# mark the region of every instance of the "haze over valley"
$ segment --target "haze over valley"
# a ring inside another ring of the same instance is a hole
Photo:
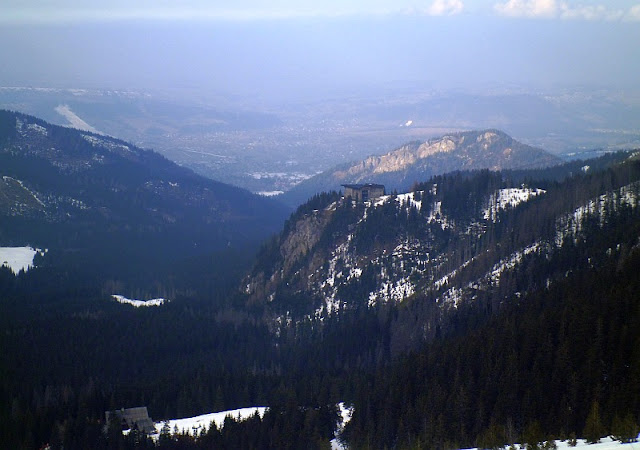
[[[450,132],[492,128],[503,130],[525,143],[545,149],[563,158],[586,156],[640,145],[640,94],[584,88],[565,89],[557,88],[541,93],[523,87],[474,89],[467,92],[435,89],[417,85],[412,88],[383,85],[349,92],[342,98],[337,90],[327,98],[295,101],[275,100],[267,104],[247,98],[240,99],[218,96],[202,99],[195,90],[173,91],[81,89],[59,89],[0,87],[0,107],[26,112],[59,124],[124,138],[142,147],[156,150],[175,162],[211,178],[245,188],[257,193],[270,194],[287,191],[303,180],[339,164],[361,160],[369,156],[386,153],[410,141],[425,140]]]

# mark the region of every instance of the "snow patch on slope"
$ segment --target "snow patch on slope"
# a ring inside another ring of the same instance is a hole
[[[392,195],[385,195],[378,198],[374,201],[372,205],[370,203],[368,206],[378,207],[383,205],[392,199],[401,204],[405,204],[415,208],[420,212],[424,204],[422,200],[416,200],[416,194],[421,194],[425,191],[416,191],[407,193]],[[446,216],[443,215],[441,206],[443,202],[439,201],[433,201],[429,214],[426,218],[428,223],[440,223],[443,230],[449,226]],[[437,188],[437,184],[434,185],[431,191],[435,196]],[[365,220],[366,218],[366,211],[365,209]]]
[[[42,136],[47,136],[48,132],[46,128],[40,125],[33,123],[34,124],[29,124],[28,123],[27,128],[32,130],[39,134],[44,135]]]
[[[35,249],[29,246],[25,247],[0,247],[0,266],[8,267],[14,274],[18,274],[21,270],[25,272],[32,268],[35,255],[38,253],[43,256],[48,250]]]
[[[131,299],[125,297],[121,295],[115,294],[111,296],[118,302],[124,304],[129,304],[135,307],[142,307],[159,306],[169,301],[167,299],[161,298],[152,299],[144,301],[143,300]]]
[[[556,224],[556,230],[555,245],[560,248],[567,238],[572,238],[575,242],[583,229],[590,218],[596,217],[600,226],[604,226],[606,219],[607,211],[615,211],[624,206],[634,208],[639,206],[640,198],[639,194],[640,190],[640,182],[634,182],[619,189],[590,200],[585,204],[577,208],[572,212],[560,218]]]
[[[341,433],[343,432],[345,427],[350,421],[352,417],[354,408],[352,406],[348,407],[344,402],[340,402],[338,405],[340,416],[335,434],[335,438],[331,440],[331,450],[345,450],[347,447],[343,443],[340,438]]]
[[[396,197],[396,201],[400,203],[409,204],[419,210],[422,208],[422,201],[418,200],[415,200],[415,192],[408,192],[410,193],[398,194]]]
[[[596,226],[605,226],[608,211],[616,211],[622,207],[637,208],[640,204],[640,182],[635,182],[590,200],[573,211],[556,220],[555,237],[551,236],[551,241],[534,242],[502,259],[497,263],[483,276],[463,286],[453,286],[439,295],[436,302],[455,307],[465,298],[472,298],[474,290],[486,288],[491,285],[498,285],[502,276],[506,271],[513,270],[524,261],[525,257],[534,254],[548,254],[555,248],[561,248],[569,239],[576,243],[583,231],[588,221],[595,221]],[[445,286],[471,261],[467,261],[458,268],[444,275],[433,284],[436,291]]]
[[[95,147],[102,147],[114,152],[131,152],[130,147],[126,145],[117,143],[106,139],[102,139],[95,136],[89,135],[81,135],[84,139]],[[94,156],[94,160],[97,158]]]
[[[493,267],[490,273],[490,279],[493,284],[498,284],[501,276],[505,271],[510,270],[514,268],[523,261],[524,257],[537,251],[541,247],[537,242],[519,251],[515,252],[508,258],[502,260]]]
[[[546,191],[542,189],[523,188],[509,188],[501,189],[489,197],[489,206],[484,211],[483,216],[485,220],[496,221],[498,212],[509,207],[514,207],[521,203],[525,202],[534,197],[545,193]]]
[[[370,293],[368,303],[369,307],[374,307],[378,300],[382,300],[384,302],[391,302],[398,303],[415,293],[415,286],[406,276],[397,280],[390,282],[383,282],[378,290]]]
[[[186,418],[167,420],[171,434],[177,426],[179,433],[187,433],[193,436],[198,436],[203,429],[209,429],[212,422],[214,422],[217,428],[221,428],[224,424],[225,417],[230,417],[236,420],[245,420],[257,414],[262,418],[267,408],[265,407],[250,407],[207,414]],[[159,433],[165,422],[156,422],[156,429]]]
[[[434,282],[433,286],[435,290],[438,290],[444,286],[458,274],[462,270],[474,261],[478,257],[476,256],[471,258],[463,263],[457,268],[446,274]]]
[[[359,260],[354,254],[352,243],[354,236],[350,232],[344,241],[333,250],[324,268],[319,269],[308,278],[320,279],[312,290],[325,300],[315,312],[315,317],[320,318],[325,312],[330,314],[351,299],[339,299],[338,289],[342,284],[361,277],[365,266],[372,266],[376,268],[377,288],[367,294],[366,301],[370,307],[380,302],[385,303],[400,303],[417,292],[418,287],[415,280],[422,280],[426,276],[430,277],[429,269],[437,261],[432,260],[428,244],[414,239],[404,239],[391,251],[385,250],[373,259]],[[370,202],[366,202],[363,216],[355,226],[367,220],[369,211],[392,201],[420,210],[425,206],[422,200],[416,200],[423,191],[402,194],[382,196]],[[426,223],[437,223],[444,229],[451,226],[442,212],[440,201],[434,201],[430,208],[429,214],[425,216]]]
[[[25,129],[25,124],[27,130],[35,131],[34,132],[43,136],[47,136],[48,132],[47,128],[35,123],[27,123],[23,122],[20,118],[16,118],[16,130],[21,136],[25,137],[28,133]]]
[[[638,448],[638,442],[624,444],[610,437],[604,437],[606,438],[601,438],[599,443],[589,444],[585,439],[577,439],[577,445],[573,447],[569,445],[569,441],[564,441],[558,440],[554,441],[558,450],[569,449],[582,448],[590,450],[630,450]],[[518,448],[524,448],[522,445],[514,444]],[[478,450],[477,448],[467,450]]]

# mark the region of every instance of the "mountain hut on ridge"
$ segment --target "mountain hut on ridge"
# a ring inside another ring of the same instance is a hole
[[[345,184],[341,185],[345,188],[344,195],[345,198],[351,198],[358,203],[361,203],[369,201],[385,195],[385,185],[368,183],[366,184]]]

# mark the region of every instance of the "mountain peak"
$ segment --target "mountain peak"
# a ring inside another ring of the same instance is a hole
[[[425,169],[428,165],[425,160],[436,155],[441,156],[446,154],[460,159],[461,165],[458,169],[479,169],[488,168],[492,170],[498,170],[510,168],[531,167],[549,165],[560,160],[540,149],[529,147],[514,140],[505,133],[494,129],[453,133],[429,140],[417,146],[408,144],[381,156],[373,156],[368,158],[364,164],[355,166],[346,173],[360,177],[361,174],[366,174],[368,168],[375,174],[398,172],[409,170],[414,166],[424,164]],[[489,157],[493,164],[487,165]],[[365,169],[358,172],[355,167]],[[514,155],[514,148],[519,153]],[[432,166],[436,168],[435,162]]]

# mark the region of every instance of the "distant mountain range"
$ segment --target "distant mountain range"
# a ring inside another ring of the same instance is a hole
[[[155,265],[233,247],[254,245],[279,228],[288,210],[278,202],[255,195],[247,191],[208,179],[179,166],[153,151],[143,150],[123,141],[89,132],[52,125],[34,117],[7,111],[0,112],[0,245],[29,245],[51,249],[46,259],[51,264],[74,261],[84,267],[93,265],[119,272],[147,265]]]
[[[492,170],[540,168],[562,163],[561,159],[543,150],[520,143],[501,131],[490,129],[488,130],[463,132],[450,134],[423,142],[412,142],[381,156],[371,156],[359,162],[341,165],[321,173],[299,184],[281,196],[282,201],[294,206],[303,202],[313,194],[324,191],[340,190],[343,183],[377,183],[386,185],[388,192],[393,190],[406,191],[413,183],[426,180],[432,176],[458,170],[467,170],[488,169]]]

